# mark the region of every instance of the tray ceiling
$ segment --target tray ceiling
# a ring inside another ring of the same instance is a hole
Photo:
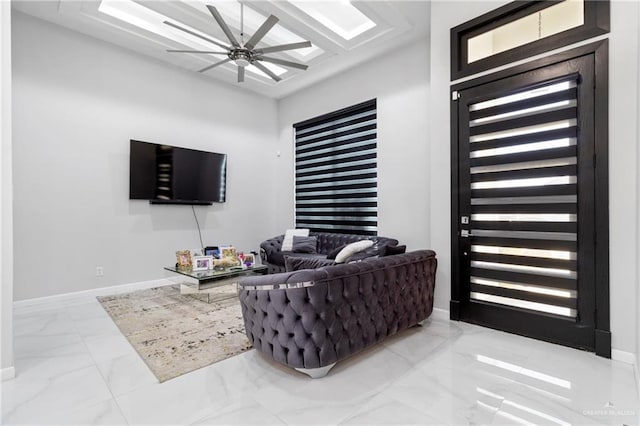
[[[183,1],[134,1],[130,0],[40,1],[12,0],[14,9],[176,66],[196,73],[201,69],[224,58],[219,55],[184,53],[168,53],[167,49],[221,50],[215,45],[166,25],[163,21],[170,21],[208,38],[227,44],[228,40],[207,9],[206,4],[216,6],[236,37],[241,40],[241,24],[244,29],[244,41],[248,39],[269,15],[274,15],[280,20],[256,47],[264,47],[308,40],[314,45],[310,48],[288,51],[270,55],[285,60],[310,65],[307,71],[269,64],[270,70],[281,77],[282,81],[276,83],[257,69],[247,68],[245,83],[236,83],[236,64],[229,63],[202,73],[207,77],[274,98],[281,98],[359,64],[372,60],[384,60],[384,55],[415,40],[428,37],[429,5],[426,1],[374,1],[350,2],[346,0],[318,1],[245,1],[242,17],[240,2],[195,0]]]

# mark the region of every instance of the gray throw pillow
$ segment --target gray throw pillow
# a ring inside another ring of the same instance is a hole
[[[385,246],[383,250],[381,252],[379,257],[383,257],[393,255],[404,254],[406,251],[406,245],[400,245],[398,246]]]
[[[290,256],[285,256],[285,271],[290,272],[305,269],[316,269],[325,266],[335,265],[335,261],[329,259],[321,258],[309,258]]]
[[[293,236],[293,240],[292,251],[295,253],[316,253],[317,241],[317,237],[313,236],[311,237],[297,236]]]

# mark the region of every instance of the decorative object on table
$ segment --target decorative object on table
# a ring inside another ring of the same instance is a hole
[[[180,295],[179,285],[171,285],[157,288],[142,290],[129,293],[98,297],[99,301],[121,331],[160,382],[168,380],[236,355],[251,348],[244,331],[241,308],[236,297],[208,304],[203,302],[196,297]],[[236,293],[234,286],[226,286],[219,289],[224,292]]]
[[[205,256],[212,256],[217,259],[221,258],[220,257],[220,250],[218,246],[209,246],[205,247],[204,252]]]
[[[249,267],[254,265],[255,263],[255,255],[252,253],[245,253],[244,256],[243,263]]]
[[[192,268],[192,259],[191,254],[189,250],[179,250],[181,251],[176,251],[176,264],[177,268],[184,270],[187,270]]]
[[[204,256],[203,249],[191,249],[190,251],[189,249],[192,259],[195,257]]]
[[[192,259],[193,267],[193,271],[201,271],[206,270],[213,269],[214,265],[214,258],[211,256],[197,256]]]
[[[237,64],[237,80],[239,84],[245,81],[245,67],[251,65],[257,68],[277,82],[282,79],[264,65],[263,61],[297,69],[306,70],[308,65],[290,61],[275,57],[265,56],[265,54],[311,47],[311,41],[305,41],[258,48],[255,47],[280,19],[271,14],[248,40],[244,42],[244,4],[240,2],[240,31],[241,39],[238,41],[225,21],[215,7],[210,5],[206,6],[229,41],[229,45],[206,38],[204,39],[219,47],[218,51],[185,49],[168,49],[167,52],[172,53],[211,54],[223,55],[227,57],[198,70],[203,73],[208,70],[230,62]],[[193,31],[166,19],[165,24],[194,36]],[[200,34],[196,36],[203,38]]]
[[[216,268],[227,268],[231,267],[236,266],[239,264],[237,257],[234,258],[230,257],[223,257],[220,259],[214,259],[213,264],[215,269]]]
[[[237,252],[234,246],[220,246],[220,257],[223,258],[232,258],[237,259]]]

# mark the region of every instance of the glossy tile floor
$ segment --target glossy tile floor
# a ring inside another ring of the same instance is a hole
[[[89,299],[84,302],[53,308],[24,309],[15,312],[15,345],[17,378],[1,383],[2,424],[412,424],[638,424],[640,410],[632,366],[598,357],[592,354],[466,324],[433,318],[423,327],[416,327],[337,365],[326,378],[314,380],[266,360],[254,350],[161,384],[157,381],[96,301]]]

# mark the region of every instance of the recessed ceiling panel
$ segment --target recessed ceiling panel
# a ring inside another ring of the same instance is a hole
[[[12,0],[11,5],[13,9],[107,42],[143,56],[151,57],[193,73],[229,58],[223,47],[231,44],[206,6],[215,6],[236,39],[248,41],[271,14],[280,19],[256,45],[256,49],[299,43],[309,39],[313,47],[289,50],[264,52],[273,62],[266,61],[261,64],[281,80],[277,83],[260,70],[248,65],[243,84],[238,84],[239,76],[236,64],[231,61],[208,69],[199,75],[273,98],[279,99],[374,58],[382,58],[394,49],[418,39],[428,37],[429,2],[420,0],[383,0],[350,2],[343,0],[305,2],[300,0],[284,1],[242,0],[243,14],[238,0],[48,0],[44,1]],[[220,52],[219,54],[201,53],[170,53],[166,50],[192,50]],[[291,66],[291,62],[308,66],[307,70]]]
[[[219,45],[229,45],[224,42],[187,25],[152,10],[140,4],[130,0],[102,0],[97,10],[101,12],[140,28],[154,33],[193,49],[220,51]],[[268,62],[265,66],[279,77],[288,71],[284,68]],[[212,64],[226,58],[226,51],[219,54],[210,54]],[[266,74],[254,66],[247,66],[246,71],[268,78]],[[187,32],[178,29],[174,26],[164,23],[169,22],[201,36],[192,35]],[[210,39],[213,43],[205,40]]]
[[[244,28],[244,40],[246,41],[262,24],[266,20],[268,16],[258,12],[249,6],[245,5],[241,14],[241,4],[237,1],[212,2],[203,0],[196,0],[185,3],[189,6],[200,12],[204,13],[210,16],[206,6],[213,3],[230,27],[237,28],[239,40],[243,38],[240,33],[240,29]],[[277,23],[265,36],[262,40],[265,46],[270,46],[300,42],[307,40],[307,39],[290,31]],[[296,57],[296,59],[309,60],[322,54],[323,50],[314,45],[314,46],[307,48],[287,52],[292,56]],[[263,47],[262,44],[258,47]]]
[[[350,40],[359,35],[376,26],[376,24],[348,1],[310,1],[290,0],[289,2],[320,23],[346,40]]]

